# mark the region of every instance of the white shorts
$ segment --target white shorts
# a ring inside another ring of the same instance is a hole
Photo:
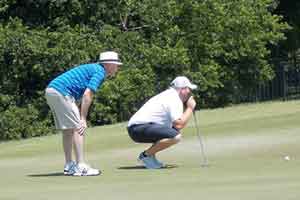
[[[78,107],[75,102],[74,98],[70,96],[64,96],[56,90],[52,88],[47,88],[46,91],[45,96],[48,104],[53,114],[56,128],[61,130],[79,128],[80,126],[80,113]]]

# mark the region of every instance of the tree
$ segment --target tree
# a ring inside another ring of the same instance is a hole
[[[201,88],[193,94],[202,100],[201,107],[206,106],[213,107],[229,105],[236,97],[252,90],[260,83],[270,80],[274,75],[272,66],[269,62],[271,48],[284,39],[284,32],[288,27],[281,17],[270,12],[274,10],[273,0],[169,0],[165,1],[157,0],[105,0],[101,1],[93,0],[30,0],[26,1],[10,0],[2,0],[0,6],[0,117],[0,134],[0,139],[24,138],[43,134],[41,130],[49,130],[51,120],[48,107],[43,97],[45,88],[49,81],[64,71],[78,64],[96,61],[99,53],[105,50],[114,50],[120,53],[124,65],[116,78],[108,80],[96,94],[90,115],[90,122],[95,125],[127,120],[138,108],[141,104],[153,95],[167,88],[171,80],[178,75],[186,75]],[[25,121],[20,128],[12,128],[18,126],[18,121]]]
[[[288,61],[290,62],[291,66],[295,67],[299,69],[300,65],[300,20],[299,22],[300,16],[300,2],[296,0],[293,0],[285,1],[282,0],[278,2],[278,7],[273,11],[274,13],[282,15],[284,20],[292,27],[291,29],[287,31],[286,36],[287,36],[287,40],[281,42],[277,49],[273,50],[275,51],[275,56],[279,57],[283,60]]]
[[[282,18],[276,15],[272,15],[269,10],[271,1],[265,0],[241,0],[237,3],[236,1],[207,0],[187,3],[183,15],[185,16],[182,24],[186,34],[186,43],[188,47],[194,71],[201,74],[207,84],[209,90],[216,89],[212,96],[217,95],[216,103],[220,105],[228,103],[232,101],[231,96],[251,90],[259,84],[272,79],[274,75],[272,66],[268,62],[270,52],[267,45],[275,45],[281,40],[285,38],[283,33],[288,27],[287,23],[281,22]]]

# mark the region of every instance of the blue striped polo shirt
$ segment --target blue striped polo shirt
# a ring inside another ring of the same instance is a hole
[[[90,89],[95,93],[97,89],[103,82],[105,78],[106,74],[106,72],[104,68],[101,64],[97,63],[93,63],[89,64],[86,64],[80,65],[60,75],[53,80],[49,83],[48,88],[53,88],[55,89],[63,95],[66,96],[71,96],[75,98],[75,100],[80,100],[86,88]]]

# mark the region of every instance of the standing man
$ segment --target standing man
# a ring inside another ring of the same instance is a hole
[[[107,76],[113,76],[118,70],[118,66],[122,64],[119,60],[117,52],[108,51],[100,54],[99,63],[84,64],[76,67],[62,74],[50,82],[46,89],[46,95],[47,102],[53,113],[56,129],[63,131],[63,146],[65,158],[64,173],[66,175],[83,176],[93,176],[98,175],[102,172],[97,169],[93,169],[85,163],[83,150],[84,148],[84,141],[85,131],[87,127],[87,114],[96,90],[100,87]],[[72,148],[74,148],[75,158],[75,162],[72,158]]]
[[[140,154],[138,158],[148,169],[156,169],[161,168],[165,165],[156,159],[155,154],[179,142],[181,137],[180,129],[184,128],[192,115],[196,105],[194,98],[190,95],[192,90],[197,88],[197,86],[193,84],[184,76],[178,76],[171,83],[171,87],[168,89],[153,97],[144,104],[130,119],[128,125],[128,133],[132,140],[139,143],[151,143],[152,145]]]

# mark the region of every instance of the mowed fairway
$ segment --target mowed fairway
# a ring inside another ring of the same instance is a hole
[[[201,160],[200,147],[196,135],[196,130],[192,120],[183,131],[184,138],[181,143],[159,154],[158,158],[175,167],[158,170],[145,170],[136,162],[136,158],[146,145],[133,143],[129,138],[126,131],[126,123],[88,129],[87,146],[87,157],[91,166],[100,167],[103,171],[103,175],[95,177],[67,177],[62,175],[63,159],[60,134],[52,136],[5,143],[0,144],[0,200],[58,200],[123,199],[138,200],[169,199],[242,200],[300,200],[300,194],[300,101],[290,101],[288,102],[276,102],[235,106],[223,109],[207,110],[197,112],[200,128],[209,162],[211,167],[204,168],[200,167]],[[284,160],[284,155],[289,155],[290,161]]]

